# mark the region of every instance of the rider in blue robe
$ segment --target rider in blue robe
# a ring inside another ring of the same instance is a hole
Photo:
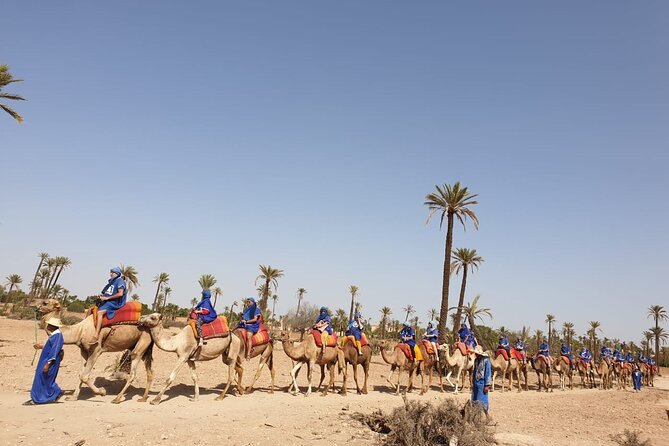
[[[31,390],[31,400],[25,403],[26,405],[51,403],[57,401],[63,393],[56,380],[63,355],[63,347],[64,341],[63,336],[59,328],[63,325],[58,318],[51,318],[47,323],[47,333],[49,333],[49,337],[47,341],[43,346],[39,344],[33,345],[37,349],[42,349],[35,373],[33,383]]]
[[[433,324],[431,320],[427,326],[427,328],[423,336],[423,339],[431,343],[434,350],[437,362],[439,360],[439,353],[437,345],[438,337],[438,331]]]
[[[519,337],[514,344],[514,348],[521,354],[523,363],[527,362],[526,361],[526,354],[527,356],[526,348],[526,344]]]
[[[412,360],[416,359],[415,358],[415,353],[414,349],[415,345],[415,332],[409,323],[410,322],[405,321],[402,329],[399,334],[400,336],[400,342],[404,343],[409,345]]]
[[[203,346],[202,324],[210,323],[216,320],[217,314],[211,302],[211,292],[208,290],[203,290],[201,294],[201,300],[194,309],[194,313],[197,315],[196,322],[196,327],[199,338],[199,346]]]
[[[568,344],[567,343],[563,343],[560,351],[560,355],[563,356],[567,357],[569,359],[570,367],[573,371],[574,365],[573,356],[571,352],[571,350]]]
[[[252,346],[252,341],[253,335],[259,331],[262,314],[254,298],[250,297],[245,300],[245,307],[240,321],[238,327],[246,330],[246,340],[245,344],[246,350],[246,359],[249,360],[250,358]]]
[[[126,304],[127,294],[127,287],[125,282],[121,276],[122,273],[119,267],[110,268],[110,278],[107,284],[98,296],[100,303],[98,307],[96,325],[96,331],[95,340],[98,340],[101,329],[102,321],[105,314],[109,320],[113,319],[116,311]]]
[[[506,351],[507,352],[507,356],[509,356],[510,352],[510,344],[507,336],[506,335],[502,335],[499,339],[497,349],[502,349]]]
[[[362,346],[361,342],[362,338],[362,332],[364,329],[364,325],[362,321],[362,317],[360,312],[355,312],[354,319],[349,322],[348,327],[346,333],[347,336],[353,336],[355,340],[356,346],[358,350],[358,354],[362,356]]]
[[[314,325],[320,325],[321,321],[323,323],[324,329],[329,335],[333,335],[332,323],[328,308],[326,307],[321,307],[320,310],[319,315],[316,320]]]

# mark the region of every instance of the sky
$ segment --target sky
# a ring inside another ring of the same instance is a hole
[[[637,341],[652,322],[645,316],[649,304],[668,304],[666,283],[669,216],[665,195],[669,190],[669,3],[659,2],[604,1],[582,2],[352,2],[261,1],[251,2],[4,2],[0,58],[22,82],[5,89],[28,99],[12,106],[25,117],[24,125],[0,115],[0,276],[22,274],[25,290],[36,268],[38,252],[68,256],[73,264],[61,277],[62,285],[81,297],[100,292],[113,265],[132,265],[139,271],[141,300],[150,303],[155,291],[153,276],[168,271],[174,302],[183,306],[199,295],[198,276],[213,273],[224,292],[217,308],[254,293],[259,264],[269,264],[286,272],[279,282],[277,314],[296,306],[296,288],[305,287],[309,303],[348,309],[350,284],[359,286],[363,315],[377,321],[385,304],[403,321],[402,306],[413,304],[423,325],[431,308],[439,308],[445,235],[436,221],[426,224],[425,196],[439,184],[461,182],[477,195],[480,228],[455,226],[454,247],[475,248],[486,261],[468,280],[466,302],[480,293],[480,305],[491,308],[494,318],[485,325],[546,330],[546,313],[574,323],[582,335],[591,320],[601,321],[602,335]],[[458,299],[460,276],[452,279],[450,303]]]

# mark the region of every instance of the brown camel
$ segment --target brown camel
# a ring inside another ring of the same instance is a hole
[[[654,387],[654,371],[653,366],[644,363],[640,363],[639,365],[641,370],[643,374],[643,384],[646,386]]]
[[[614,364],[614,370],[617,377],[618,389],[625,390],[630,381],[631,375],[631,370],[630,366],[626,363],[622,364],[624,363],[617,361]]]
[[[275,370],[273,361],[274,341],[272,338],[268,343],[252,347],[250,354],[251,359],[257,356],[260,357],[256,372],[250,386],[246,388],[243,387],[242,380],[244,369],[243,364],[245,360],[245,350],[244,346],[246,339],[242,337],[241,330],[235,328],[234,333],[240,338],[242,345],[239,355],[237,359],[235,368],[237,373],[238,390],[243,388],[243,392],[247,392],[252,391],[255,384],[259,377],[263,367],[266,365],[270,373],[271,378],[270,393],[274,393],[275,381]]]
[[[353,375],[356,386],[357,394],[368,394],[367,385],[372,353],[372,349],[370,345],[362,346],[362,355],[358,355],[357,347],[348,339],[342,348],[345,360],[345,364],[351,364],[353,369]],[[364,373],[364,383],[362,389],[360,387],[358,381],[358,376],[357,371],[358,365],[361,365]],[[343,395],[347,395],[347,373],[344,372],[342,388],[340,393]]]
[[[549,363],[549,359],[543,356],[538,355],[534,357],[531,356],[528,358],[532,366],[537,374],[538,386],[538,391],[541,392],[542,386],[548,392],[553,392],[552,383],[551,367]]]
[[[432,380],[432,374],[434,370],[439,378],[439,387],[441,392],[444,392],[443,386],[442,375],[437,358],[438,351],[430,354],[427,350],[422,342],[417,343],[424,361],[419,361],[419,370],[418,372],[423,378],[426,373],[428,377],[428,383],[421,388],[421,395],[427,393],[427,392],[431,386]]]
[[[177,363],[160,392],[151,402],[152,405],[160,404],[163,395],[176,378],[178,372],[184,364],[188,364],[194,384],[194,396],[190,401],[197,401],[199,397],[199,387],[195,361],[207,361],[222,357],[223,362],[228,366],[228,378],[225,388],[217,400],[222,400],[227,393],[233,378],[233,368],[240,353],[241,343],[239,338],[231,334],[225,337],[208,339],[202,347],[198,347],[198,341],[189,325],[183,327],[177,334],[170,334],[165,332],[162,321],[162,316],[159,312],[141,317],[140,324],[148,328],[155,344],[162,350],[176,353],[178,358]],[[242,393],[241,386],[238,381],[237,386],[238,392]]]
[[[582,387],[586,389],[586,382],[588,388],[595,388],[595,373],[593,369],[593,363],[584,363],[584,361],[577,360],[577,368],[581,381]]]
[[[510,360],[505,360],[502,354],[495,352],[494,359],[491,359],[491,365],[493,372],[492,385],[492,389],[494,392],[495,380],[497,373],[500,373],[502,377],[502,393],[505,389],[505,379],[508,372],[508,383],[510,390],[513,390],[513,384],[512,379],[515,373],[518,386],[518,392],[521,392],[520,373],[521,366],[517,358],[510,356]]]
[[[97,395],[106,396],[106,390],[95,386],[91,371],[102,353],[109,352],[122,352],[126,350],[131,350],[131,363],[130,372],[123,388],[113,400],[112,403],[119,403],[124,400],[125,393],[136,376],[136,371],[139,360],[143,361],[146,369],[147,381],[144,394],[138,401],[143,402],[147,400],[153,378],[152,365],[152,355],[153,343],[147,330],[137,325],[119,325],[103,328],[100,334],[100,342],[94,342],[95,334],[95,323],[93,319],[93,315],[89,315],[82,321],[74,325],[61,327],[65,344],[74,344],[79,347],[83,363],[82,369],[79,376],[80,381],[72,396],[66,399],[73,400],[78,399],[82,385],[86,384]],[[41,314],[42,323],[52,317],[60,317],[61,309],[60,303],[54,299],[49,299],[42,302],[38,309]]]
[[[346,372],[344,353],[339,347],[326,347],[324,350],[317,346],[316,342],[312,334],[306,335],[303,341],[294,344],[290,339],[289,333],[285,331],[281,333],[280,338],[284,351],[289,358],[296,362],[291,372],[292,383],[289,387],[288,391],[294,395],[300,393],[296,380],[297,374],[302,366],[306,364],[307,368],[308,388],[305,396],[310,396],[312,388],[312,374],[315,365],[319,365],[321,369],[321,378],[316,392],[320,389],[325,377],[325,366],[328,370],[330,375],[330,381],[323,391],[323,395],[327,395],[328,390],[332,387],[334,390],[334,366],[337,366],[339,373]]]
[[[604,359],[594,368],[600,378],[600,389],[605,390],[612,389],[612,372],[611,365],[609,361]]]
[[[568,365],[568,358],[564,356],[560,356],[554,364],[554,370],[558,373],[560,384],[560,389],[564,391],[566,387],[566,380],[568,379],[569,383],[568,385],[570,390],[573,390],[573,372],[572,368]]]
[[[409,361],[403,351],[399,344],[394,346],[392,353],[386,352],[385,348],[386,344],[384,340],[379,343],[380,347],[382,359],[388,364],[391,365],[391,370],[387,380],[394,389],[396,389],[396,394],[399,394],[400,390],[401,375],[405,370],[408,374],[408,383],[406,388],[406,392],[410,392],[413,387],[413,375],[415,371],[419,372],[420,369],[416,361]],[[391,379],[396,369],[398,372],[398,377],[396,385]],[[421,390],[424,386],[424,378],[421,374]]]
[[[471,380],[466,379],[468,372],[472,370],[475,358],[474,354],[463,355],[459,348],[454,348],[453,354],[450,353],[450,348],[446,343],[439,346],[440,350],[445,352],[445,360],[439,362],[443,370],[448,369],[448,373],[446,379],[453,388],[454,386],[454,393],[458,393],[459,387],[464,388],[465,382],[469,382]],[[456,381],[454,385],[450,378],[455,370],[456,376]]]

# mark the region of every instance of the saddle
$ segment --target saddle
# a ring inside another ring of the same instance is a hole
[[[497,348],[495,352],[495,358],[496,358],[500,355],[502,355],[505,361],[509,361],[509,356],[506,350],[502,348]]]
[[[592,367],[592,363],[582,359],[580,359],[580,361],[582,365],[586,370],[591,367]]]
[[[270,339],[268,328],[261,322],[259,325],[259,329],[257,333],[253,335],[251,347],[260,346],[269,343]],[[237,327],[233,332],[241,339],[244,346],[246,345],[247,329]]]
[[[428,355],[435,355],[438,353],[436,352],[435,352],[432,344],[430,341],[423,339],[422,341],[422,345],[423,345]]]
[[[569,357],[562,355],[560,356],[560,360],[564,361],[568,366],[571,366],[571,362],[569,358]]]
[[[231,333],[228,325],[227,318],[223,315],[217,317],[218,318],[211,322],[202,324],[202,334],[203,340],[214,338],[226,337]],[[188,324],[193,331],[195,338],[198,338],[197,328],[195,319],[189,319]]]
[[[318,330],[314,329],[310,331],[312,336],[313,336],[317,346],[321,349],[323,346],[322,337],[323,333]],[[338,342],[337,335],[333,331],[332,335],[325,333],[327,340],[326,347],[336,347]]]
[[[132,301],[125,304],[125,305],[115,312],[114,318],[110,320],[105,312],[102,321],[102,328],[117,325],[138,325],[141,314],[141,302]],[[97,320],[98,306],[93,306],[91,310],[95,321]]]
[[[453,354],[456,350],[460,350],[460,351],[463,356],[467,356],[471,351],[463,342],[456,342],[454,345]]]
[[[342,341],[341,346],[343,347],[345,346],[347,342],[351,342],[355,347],[355,337],[352,335],[347,335],[343,337],[342,336]],[[363,333],[360,340],[361,344],[361,346],[364,346],[369,345],[368,341],[364,333]]]
[[[548,367],[551,367],[552,362],[551,358],[547,358],[547,357],[541,354],[537,354],[535,358],[535,359],[539,359],[543,360]]]
[[[511,356],[516,358],[519,362],[523,362],[524,360],[524,358],[521,351],[519,351],[512,347],[511,350]]]
[[[411,355],[410,350],[410,346],[405,343],[400,343],[395,347],[401,349],[404,354],[406,358],[410,361],[424,361],[418,345],[414,346],[414,356]]]

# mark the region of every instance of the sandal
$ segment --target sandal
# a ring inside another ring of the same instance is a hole
[[[24,406],[32,406],[36,405],[34,401],[32,399],[27,401],[21,404]]]

